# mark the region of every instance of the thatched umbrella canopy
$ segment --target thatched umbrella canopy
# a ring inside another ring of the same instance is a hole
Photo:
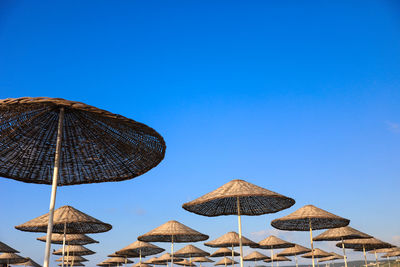
[[[398,248],[396,248],[392,246],[391,248],[385,248],[375,249],[371,251],[367,252],[375,255],[376,262],[379,266],[378,260],[378,258],[377,254],[380,253],[389,253],[394,251]],[[391,264],[390,263],[389,257],[385,257],[387,258],[389,267],[390,267]]]
[[[311,249],[313,253],[313,248],[312,230],[326,229],[342,227],[349,225],[350,220],[341,217],[333,214],[322,209],[316,207],[312,205],[307,205],[288,215],[278,219],[273,220],[270,224],[274,227],[281,230],[296,231],[309,231],[310,233]],[[315,266],[314,257],[312,257],[312,263],[313,267]]]
[[[160,263],[158,264],[163,264],[174,261],[174,262],[183,261],[183,259],[175,256],[173,256],[169,253],[165,253],[159,257],[155,259],[154,259],[152,263],[155,264]]]
[[[2,242],[0,242],[0,253],[18,253],[20,252],[14,249]]]
[[[78,255],[73,255],[75,256],[70,256],[67,260],[63,260],[63,258],[61,257],[55,260],[58,262],[63,262],[61,261],[68,262],[84,262],[88,261],[87,259],[83,257]]]
[[[204,262],[214,262],[214,261],[206,257],[202,256],[203,257],[196,257],[191,260],[191,262],[201,262],[199,263]]]
[[[400,256],[400,248],[395,248],[394,250],[382,256],[383,257],[388,257],[386,258],[392,257],[396,257]]]
[[[227,257],[223,257],[221,260],[214,264],[216,266],[220,265],[224,265],[226,266],[231,264],[232,265],[239,263],[237,262],[232,259]]]
[[[253,252],[247,255],[242,259],[245,261],[254,261],[254,264],[255,266],[257,261],[261,261],[266,259],[270,259],[269,257],[257,251],[253,251]]]
[[[174,255],[174,250],[173,248],[174,242],[182,243],[189,242],[195,242],[207,240],[210,237],[197,231],[174,220],[172,220],[152,230],[145,234],[138,237],[138,241],[153,242],[171,242],[171,255]],[[172,256],[171,267],[173,267],[174,258]]]
[[[355,239],[371,238],[372,236],[369,235],[359,231],[351,227],[347,226],[343,227],[336,228],[330,229],[329,229],[317,236],[317,237],[313,238],[313,241],[341,241],[342,243],[342,248],[344,257],[345,267],[347,267],[347,259],[343,242],[344,240]]]
[[[18,255],[14,253],[3,253],[1,254],[0,255],[0,264],[5,264],[9,265],[10,264],[14,264],[23,263],[28,261],[28,258],[25,258]]]
[[[147,264],[154,264],[154,261],[158,260],[157,259],[157,257],[152,257],[154,258],[151,258],[143,263]]]
[[[160,163],[164,157],[166,147],[163,138],[153,129],[143,124],[116,114],[81,103],[58,98],[34,97],[23,97],[19,98],[0,100],[0,142],[2,146],[0,150],[0,176],[29,183],[52,184],[52,189],[50,205],[44,267],[48,267],[50,254],[50,241],[53,228],[52,224],[57,186],[79,184],[95,183],[111,181],[120,181],[134,178],[148,171]]]
[[[79,245],[69,245],[71,246],[67,246],[67,251],[69,251],[72,255],[73,256],[78,256],[90,255],[95,254],[95,252],[83,246]],[[59,249],[55,251],[52,253],[55,255],[62,255],[62,249]]]
[[[194,264],[194,263],[186,259],[181,260],[183,261],[176,262],[177,265],[186,266],[192,267],[197,265]]]
[[[207,252],[199,248],[192,245],[188,245],[175,252],[174,254],[176,257],[189,258],[191,259],[193,257],[199,257],[210,256],[210,253]]]
[[[76,262],[78,263],[74,263],[73,266],[86,266],[80,262]],[[63,263],[59,263],[58,266],[66,265],[70,263],[66,262],[64,262],[64,265]]]
[[[276,262],[277,262],[277,266],[279,267],[279,262],[288,261],[292,261],[288,258],[283,256],[279,256],[276,254],[274,254],[273,257],[262,261],[267,262],[271,262],[272,260]]]
[[[238,215],[238,222],[239,236],[241,237],[242,233],[241,222],[241,215],[248,215],[253,216],[277,212],[290,207],[296,202],[293,199],[271,191],[242,180],[233,180],[211,192],[204,195],[190,202],[183,204],[184,209],[197,214],[211,217],[225,215]],[[243,252],[242,245],[239,245],[240,249],[240,260],[241,267],[243,267]]]
[[[142,256],[147,256],[154,255],[160,253],[164,251],[164,249],[150,243],[137,240],[131,244],[116,252],[117,255],[125,255],[128,257],[132,256],[135,257],[139,257],[139,264],[140,264],[142,260]],[[133,255],[137,255],[138,256],[133,256]]]
[[[308,253],[302,255],[301,257],[306,258],[313,258],[311,257],[318,258],[322,258],[331,256],[333,255],[329,253],[320,249],[316,248],[316,250],[315,248],[312,254],[312,252],[308,252]]]
[[[151,267],[151,265],[144,263],[139,262],[135,264],[130,267]]]
[[[332,252],[330,252],[331,256],[326,257],[322,258],[319,258],[318,261],[319,262],[331,261],[336,260],[344,259],[344,256],[342,256],[336,253]]]
[[[100,243],[99,242],[84,234],[66,234],[65,237],[65,243],[69,245],[84,245],[96,243]],[[51,239],[51,243],[56,244],[63,244],[64,239],[64,235],[63,234],[53,233]],[[47,235],[35,239],[44,242],[46,242]]]
[[[271,251],[271,266],[273,267],[273,256],[274,254],[273,249],[279,249],[293,247],[296,245],[293,243],[288,242],[279,238],[275,236],[271,235],[258,243],[259,247],[259,248],[266,249],[270,249]]]
[[[117,264],[132,263],[134,262],[130,260],[123,257],[111,257],[109,258],[103,262],[106,263],[115,263]]]
[[[14,264],[12,265],[22,265],[26,266],[39,267],[43,267],[37,263],[30,258],[28,257],[25,259],[29,259],[26,262]]]
[[[210,257],[223,257],[232,255],[235,256],[239,256],[240,254],[235,251],[232,248],[232,250],[225,247],[222,247],[220,248],[210,255]]]
[[[311,252],[311,249],[309,249],[305,247],[295,244],[295,246],[284,249],[284,250],[277,254],[279,256],[295,256],[296,267],[298,267],[298,264],[297,255],[305,254],[306,253]]]

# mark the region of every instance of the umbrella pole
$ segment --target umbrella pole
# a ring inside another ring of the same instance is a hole
[[[174,253],[174,248],[173,244],[174,240],[173,241],[173,236],[172,234],[171,243],[171,267],[173,267],[174,256],[173,251]]]
[[[365,263],[365,266],[367,267],[367,261],[365,249],[365,247],[363,244],[363,251]]]
[[[69,246],[69,242],[68,240],[67,253],[67,267],[69,264],[69,253],[70,247]]]
[[[271,245],[271,267],[273,267],[273,248]]]
[[[127,267],[127,256],[125,254],[125,267]]]
[[[296,254],[295,255],[296,267],[298,267],[298,260]]]
[[[391,267],[390,260],[388,256],[387,257],[388,263],[388,267]]]
[[[243,255],[242,238],[242,228],[241,221],[240,204],[240,200],[238,196],[237,198],[237,202],[238,218],[239,236],[240,254],[240,267],[243,267]]]
[[[378,258],[377,257],[376,250],[374,250],[375,257],[376,259],[376,263],[377,267],[379,267]]]
[[[141,247],[139,250],[139,266],[141,267],[142,256],[141,251]]]
[[[315,267],[314,258],[314,249],[313,244],[312,231],[312,227],[311,220],[309,220],[310,236],[311,247],[312,253],[312,266]]]
[[[226,256],[224,256],[224,259],[225,267],[227,267]]]
[[[66,221],[64,224],[63,238],[62,251],[62,267],[64,267],[64,261],[65,247],[66,231]]]
[[[58,178],[60,161],[62,134],[64,115],[64,109],[62,106],[60,109],[58,125],[57,138],[55,157],[54,164],[51,197],[50,202],[49,213],[49,217],[47,230],[46,243],[44,262],[44,267],[49,267],[50,254],[53,223],[54,211],[56,196]]]
[[[344,257],[345,267],[347,267],[347,256],[346,256],[344,244],[343,237],[341,237],[342,245],[343,253]]]
[[[233,244],[232,242],[232,267],[234,267],[234,251],[233,248],[234,250]]]

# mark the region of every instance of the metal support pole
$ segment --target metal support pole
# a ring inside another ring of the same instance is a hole
[[[65,248],[66,232],[66,223],[64,223],[63,239],[62,250],[62,267],[64,267],[64,260]]]
[[[243,255],[242,238],[242,233],[241,218],[240,205],[240,201],[239,197],[237,197],[237,201],[238,219],[239,237],[240,255],[240,267],[244,267],[243,259]]]
[[[346,256],[344,244],[343,237],[341,237],[342,245],[343,252],[344,256],[345,267],[349,267],[347,265],[347,256]]]
[[[64,116],[64,107],[61,107],[60,109],[58,125],[57,139],[55,156],[54,165],[51,196],[49,211],[49,217],[47,230],[46,243],[44,262],[43,267],[49,267],[50,252],[51,246],[51,242],[53,223],[54,211],[56,196],[57,187],[61,152],[62,135]]]
[[[310,218],[309,220],[310,236],[311,247],[312,253],[312,266],[315,267],[314,258],[314,250],[313,243],[312,230],[312,226]]]

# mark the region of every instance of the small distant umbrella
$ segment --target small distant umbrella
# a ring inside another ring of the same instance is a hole
[[[388,257],[386,258],[392,257],[396,257],[400,256],[400,250],[399,248],[395,248],[395,250],[393,250],[393,251],[386,254],[381,257]]]
[[[382,248],[380,249],[374,249],[373,251],[369,251],[368,253],[373,254],[375,255],[376,261],[377,263],[378,261],[378,259],[377,254],[380,253],[389,253],[393,251],[395,249],[393,248]],[[390,261],[388,256],[387,258],[388,262],[388,266],[390,267],[391,266]]]
[[[147,264],[153,264],[154,261],[157,260],[157,257],[152,257],[154,258],[151,258],[143,263]]]
[[[95,254],[95,252],[83,246],[79,245],[69,245],[71,246],[67,246],[67,250],[73,255],[71,256],[79,256],[90,255]],[[52,253],[55,255],[62,255],[62,249],[59,249]]]
[[[122,265],[123,264],[132,263],[134,262],[126,258],[122,257],[112,257],[110,258],[106,259],[108,260],[103,261],[103,263],[107,263],[116,264],[116,266]]]
[[[223,257],[232,255],[233,256],[239,256],[240,254],[235,251],[232,248],[232,250],[225,247],[222,247],[220,248],[210,255],[210,257]]]
[[[270,224],[274,227],[281,230],[296,231],[310,231],[310,237],[311,247],[312,253],[314,248],[313,245],[312,230],[326,229],[342,227],[349,225],[350,220],[343,218],[321,209],[316,207],[312,205],[307,205],[288,215],[278,219],[273,220]],[[312,257],[312,266],[315,267],[314,258]]]
[[[192,258],[193,257],[201,257],[208,256],[211,254],[207,252],[196,247],[192,245],[188,245],[175,252],[174,254],[176,257],[189,258],[190,263]]]
[[[239,236],[242,237],[241,215],[247,215],[254,216],[277,212],[290,207],[295,203],[294,199],[276,193],[242,180],[233,180],[211,192],[204,195],[190,202],[183,204],[182,207],[186,210],[201,215],[211,217],[225,215],[238,215],[238,222]],[[240,265],[243,267],[243,251],[242,244],[240,244]]]
[[[145,263],[141,263],[139,262],[135,264],[130,267],[151,267],[151,265]]]
[[[153,260],[153,264],[164,265],[162,264],[168,265],[168,262],[175,262],[182,261],[183,259],[173,256],[169,253],[164,253],[164,254],[157,258],[158,259]]]
[[[134,252],[130,251],[124,251],[126,252],[121,252],[117,254],[117,252],[113,253],[107,256],[110,257],[121,257],[125,258],[126,262],[125,260],[125,266],[127,266],[128,262],[128,258],[136,258],[140,256],[140,255]]]
[[[122,255],[131,254],[135,254],[139,256],[139,262],[138,264],[140,265],[142,261],[142,256],[147,256],[154,255],[160,253],[164,251],[164,249],[150,243],[141,241],[136,241],[131,244],[116,252],[116,254]]]
[[[64,262],[84,262],[88,261],[87,259],[81,256],[75,255],[76,256],[71,256],[65,261],[64,259]],[[63,260],[63,258],[61,257],[55,260],[58,262],[62,262]]]
[[[274,254],[273,249],[279,249],[293,247],[296,245],[293,243],[288,242],[279,238],[275,236],[271,235],[258,243],[259,247],[259,248],[266,249],[270,249],[271,251],[271,266],[273,267],[273,258],[272,258]]]
[[[207,240],[209,236],[201,233],[182,224],[176,221],[172,220],[154,229],[143,235],[138,237],[138,241],[153,242],[171,242],[171,255],[174,256],[174,247],[173,249],[174,242],[180,243],[191,242],[195,242]],[[173,267],[174,258],[172,256],[171,267]]]
[[[287,261],[291,261],[290,259],[283,256],[279,256],[275,254],[276,255],[272,255],[274,256],[268,259],[264,260],[264,262],[272,262],[272,260],[276,262],[277,262],[277,266],[279,267],[279,262]]]
[[[25,259],[29,259],[25,262],[16,264],[13,265],[20,265],[29,266],[36,267],[40,267],[42,266],[38,264],[30,258],[29,257]]]
[[[331,254],[320,249],[316,248],[317,249],[314,249],[313,253],[311,252],[307,253],[302,255],[301,257],[306,258],[313,258],[311,257],[318,258],[322,258],[332,256]]]
[[[79,262],[75,263],[74,262],[74,266],[85,266],[85,265]],[[62,263],[61,263],[59,264],[58,265],[58,266],[62,266]],[[68,262],[65,262],[64,265],[68,264]]]
[[[313,241],[340,241],[342,242],[342,246],[344,257],[345,267],[347,267],[347,259],[344,246],[343,243],[344,240],[355,239],[371,238],[372,236],[369,235],[359,231],[351,227],[347,226],[343,227],[331,229],[330,229],[313,238]]]
[[[186,266],[187,266],[191,267],[196,266],[193,262],[188,261],[187,259],[183,259],[182,261],[176,262],[177,265]]]
[[[279,256],[295,256],[296,267],[298,267],[298,264],[297,255],[305,254],[306,253],[311,252],[311,249],[309,249],[305,247],[295,244],[295,246],[284,249],[284,250],[277,254]]]
[[[221,259],[221,260],[214,264],[215,266],[222,265],[226,265],[224,266],[231,264],[233,265],[239,263],[230,258],[225,257]]]
[[[0,176],[29,183],[48,184],[52,185],[48,222],[48,228],[44,263],[44,267],[48,267],[51,245],[50,241],[53,228],[53,218],[57,186],[128,180],[143,174],[159,164],[164,157],[166,147],[163,138],[153,129],[136,121],[78,102],[58,98],[36,97],[23,97],[0,100],[0,115],[1,119],[0,132],[2,148],[0,152]]]
[[[269,259],[269,257],[257,251],[253,251],[253,252],[247,255],[242,259],[245,261],[254,261],[255,266],[257,261],[261,261],[267,259]]]
[[[28,261],[28,259],[20,256],[14,253],[4,253],[0,255],[0,264],[7,264],[7,266],[10,264],[14,264],[23,263]]]
[[[66,234],[65,237],[65,243],[69,245],[84,245],[96,243],[100,243],[99,242],[84,234]],[[56,244],[63,244],[64,236],[63,234],[53,233],[51,239],[51,243]],[[46,235],[35,239],[44,242],[46,242]]]
[[[340,255],[333,252],[330,252],[331,256],[326,257],[322,258],[320,258],[318,259],[318,263],[321,262],[332,261],[342,259],[344,259],[344,257]]]
[[[366,239],[356,239],[344,240],[343,242],[339,243],[336,244],[337,247],[341,247],[343,243],[345,248],[355,249],[356,250],[362,250],[364,255],[365,266],[366,265],[367,265],[366,251],[383,248],[389,248],[394,247],[390,244],[382,241],[375,238],[370,238]]]
[[[200,267],[201,267],[201,263],[204,262],[214,262],[214,261],[206,257],[196,257],[192,259],[191,262],[199,262]]]
[[[20,252],[14,249],[2,242],[0,242],[0,253],[18,253]]]

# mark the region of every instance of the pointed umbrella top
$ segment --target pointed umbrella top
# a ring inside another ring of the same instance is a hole
[[[70,253],[70,255],[90,255],[95,254],[95,252],[91,250],[86,248],[86,247],[79,245],[69,245],[71,246],[66,246],[65,251],[69,251]],[[62,255],[62,248],[59,249],[53,252],[54,255]]]
[[[290,261],[292,260],[288,258],[283,256],[279,256],[276,254],[274,255],[273,256],[273,260],[274,262],[281,261]],[[271,258],[268,259],[262,261],[266,262],[271,262]]]
[[[183,261],[176,262],[177,265],[188,266],[197,266],[192,262],[190,262],[186,259],[181,260]]]
[[[21,263],[13,264],[16,265],[20,265],[29,266],[36,267],[40,267],[42,266],[38,264],[30,258],[29,257],[25,259],[28,259],[28,261]]]
[[[258,243],[259,247],[259,248],[266,249],[277,249],[293,247],[295,246],[295,244],[283,240],[275,236],[271,235]]]
[[[382,241],[375,238],[370,238],[368,239],[352,239],[343,241],[344,247],[347,248],[359,250],[362,250],[364,247],[366,251],[367,251],[375,249],[386,248],[390,248],[394,246],[390,244]],[[342,242],[336,244],[337,247],[342,247]]]
[[[313,253],[311,252],[309,252],[301,256],[301,257],[306,258],[312,258],[312,256],[315,258],[322,258],[331,256],[333,255],[320,249],[316,248],[315,250],[314,248],[314,255],[311,254]]]
[[[312,205],[307,205],[303,207],[288,215],[278,219],[273,220],[270,224],[274,227],[281,230],[296,231],[310,231],[310,223],[313,230],[334,228],[347,226],[351,222],[347,219],[338,216],[316,207]]]
[[[0,253],[18,253],[20,252],[10,247],[4,243],[2,242],[0,242]]]
[[[174,251],[174,256],[179,257],[184,257],[182,258],[191,257],[197,257],[208,256],[211,254],[207,252],[196,247],[192,245],[187,245],[181,249],[175,252]]]
[[[191,262],[214,262],[214,261],[206,257],[196,257],[192,259]]]
[[[314,238],[312,239],[315,241],[338,241],[342,240],[355,239],[369,238],[373,237],[369,235],[359,231],[351,227],[347,226],[343,227],[337,228],[335,228],[327,230]]]
[[[184,242],[194,242],[207,240],[209,238],[208,235],[203,234],[180,223],[174,220],[172,220],[154,229],[143,235],[138,237],[138,241],[153,242],[179,242],[177,243]]]
[[[164,249],[150,243],[141,241],[136,241],[131,244],[116,252],[116,254],[124,255],[126,253],[135,254],[139,255],[137,256],[138,258],[141,253],[141,256],[147,256],[154,255],[160,253],[164,251]]]
[[[64,206],[59,208],[54,211],[53,226],[53,233],[64,233],[64,224],[66,224],[66,233],[97,233],[109,231],[113,227],[109,224],[105,223],[90,216],[70,206]],[[14,227],[20,231],[36,232],[47,232],[48,222],[49,218],[49,214],[47,213],[20,225]]]
[[[218,257],[231,256],[232,254],[232,250],[227,248],[228,247],[222,247],[220,248],[210,255],[210,257]],[[233,251],[234,255],[233,253],[234,256],[238,256],[241,254],[237,253],[239,252]]]
[[[276,255],[281,256],[289,256],[300,255],[306,253],[311,252],[311,249],[309,249],[305,247],[295,244],[295,246],[293,247],[287,248]]]
[[[86,235],[82,234],[66,234],[66,244],[73,245],[83,245],[95,243],[99,243],[99,242]],[[63,234],[53,233],[51,237],[51,243],[56,244],[63,244]],[[35,239],[44,242],[46,242],[46,235]]]
[[[12,253],[4,253],[0,255],[0,264],[14,264],[27,262],[29,260],[26,258],[24,258],[16,254]]]
[[[239,235],[235,232],[229,232],[214,240],[204,243],[204,245],[212,247],[226,247],[239,246]],[[242,245],[245,246],[258,247],[258,244],[250,240],[243,236],[242,237]]]
[[[186,210],[197,214],[211,217],[223,215],[234,215],[238,214],[237,203],[237,198],[239,198],[240,206],[240,211],[242,215],[260,215],[268,213],[274,213],[292,206],[295,202],[293,199],[268,190],[250,183],[243,180],[233,180],[211,192],[204,195],[190,202],[183,204],[183,208]]]
[[[259,261],[267,259],[271,259],[269,257],[257,251],[253,251],[253,252],[247,255],[242,259],[245,261]]]
[[[234,261],[230,258],[226,257],[222,258],[221,260],[214,264],[215,266],[222,265],[230,265],[239,263],[235,261]]]

